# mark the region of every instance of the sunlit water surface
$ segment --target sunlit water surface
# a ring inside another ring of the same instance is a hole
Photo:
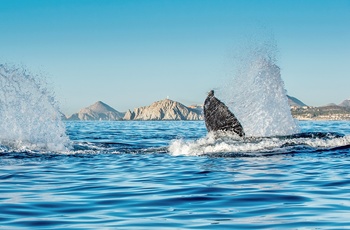
[[[326,137],[272,138],[260,138],[241,140],[230,137],[207,135],[204,122],[67,122],[67,135],[73,143],[70,151],[35,151],[0,145],[0,229],[345,229],[350,228],[350,137],[350,122],[300,122],[302,132],[342,133],[344,137],[331,134]]]

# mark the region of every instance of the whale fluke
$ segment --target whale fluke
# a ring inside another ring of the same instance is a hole
[[[214,96],[214,92],[212,89],[208,94],[208,95],[204,103],[204,118],[206,126],[208,132],[213,131],[227,131],[235,133],[241,137],[245,136],[242,125],[240,123],[233,113],[230,111],[226,105]]]

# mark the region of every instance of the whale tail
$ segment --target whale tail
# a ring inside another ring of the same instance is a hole
[[[241,137],[245,136],[242,125],[240,123],[233,113],[230,111],[226,105],[214,96],[214,92],[212,89],[208,94],[208,95],[204,103],[204,116],[206,127],[208,132],[213,131],[226,131],[235,133]]]

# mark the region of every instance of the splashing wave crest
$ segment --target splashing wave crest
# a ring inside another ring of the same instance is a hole
[[[70,143],[68,136],[66,134],[65,126],[61,119],[61,114],[59,111],[57,103],[52,92],[49,91],[44,79],[38,76],[33,75],[23,68],[16,67],[0,64],[0,145],[9,146],[12,148],[19,149],[58,151],[63,151],[68,150]]]

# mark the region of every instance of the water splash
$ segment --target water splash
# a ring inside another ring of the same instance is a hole
[[[274,137],[257,137],[242,139],[234,135],[230,135],[221,133],[214,133],[210,132],[205,137],[194,140],[187,140],[179,139],[171,142],[168,149],[172,155],[199,156],[203,155],[233,157],[252,157],[259,156],[282,155],[293,153],[317,152],[321,151],[325,152],[343,148],[348,150],[350,147],[350,136],[344,136],[334,135],[334,133],[315,133],[314,135],[306,133],[299,136],[297,135]]]
[[[61,119],[61,113],[59,113],[57,102],[55,100],[53,93],[49,91],[43,78],[31,74],[23,68],[0,64],[0,145],[9,146],[14,149],[33,150],[58,151],[64,151],[68,150],[70,143],[69,139],[65,131],[65,126]]]
[[[273,42],[258,43],[253,42],[251,46],[245,46],[244,49],[239,49],[238,55],[235,59],[235,64],[236,68],[229,81],[222,87],[216,91],[218,96],[230,109],[242,124],[247,138],[242,139],[225,133],[209,133],[204,137],[197,140],[176,140],[171,143],[169,147],[169,152],[173,155],[204,155],[249,156],[257,156],[293,152],[299,148],[303,148],[303,151],[308,151],[308,147],[312,151],[316,151],[321,148],[329,148],[339,146],[345,146],[349,145],[350,141],[349,137],[325,138],[320,137],[312,138],[298,138],[290,136],[300,132],[299,126],[296,120],[292,117],[286,92],[279,68],[276,63],[276,55],[277,49]]]
[[[289,135],[297,133],[300,131],[296,120],[292,117],[283,81],[281,77],[280,69],[276,64],[276,47],[268,43],[261,46],[250,48],[244,52],[240,52],[240,57],[237,61],[237,67],[234,73],[234,78],[227,83],[218,93],[222,99],[240,121],[247,136],[264,137],[268,136]]]

